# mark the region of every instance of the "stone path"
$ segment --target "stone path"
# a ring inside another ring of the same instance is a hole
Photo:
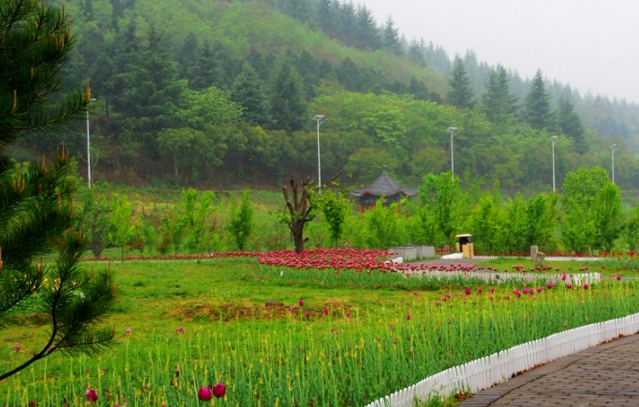
[[[550,406],[554,407],[619,406],[639,406],[639,334],[594,347],[573,355],[562,358],[524,373],[492,388],[479,392],[457,405],[463,407],[503,406],[518,407],[532,406],[539,407]]]

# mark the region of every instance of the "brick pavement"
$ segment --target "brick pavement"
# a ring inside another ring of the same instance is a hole
[[[562,358],[524,373],[496,386],[478,393],[460,403],[458,407],[474,407],[497,406],[522,407],[528,406],[543,407],[564,407],[609,406],[613,407],[630,406],[639,407],[639,334],[594,347],[573,355]]]

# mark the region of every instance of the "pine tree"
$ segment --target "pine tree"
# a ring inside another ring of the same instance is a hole
[[[391,16],[388,16],[385,22],[383,29],[383,38],[382,42],[384,48],[400,56],[403,52],[400,41],[398,31]]]
[[[536,129],[544,129],[552,127],[552,115],[550,103],[550,95],[546,89],[545,82],[542,75],[542,71],[538,70],[531,84],[530,90],[526,96],[524,104],[524,119],[530,126]]]
[[[258,124],[264,127],[268,127],[271,123],[269,115],[269,106],[265,91],[265,85],[250,64],[245,63],[240,73],[237,77],[233,85],[232,96],[233,100],[243,108],[243,117],[245,121],[251,124]]]
[[[574,106],[568,97],[563,94],[559,101],[559,107],[557,113],[558,128],[573,140],[575,151],[580,154],[584,154],[589,150],[584,135],[585,131],[578,114],[574,110]]]
[[[486,91],[482,96],[482,109],[488,118],[492,121],[496,123],[500,122],[514,115],[516,108],[516,97],[510,92],[508,75],[506,71],[503,67],[499,66],[494,70],[490,70],[486,83]]]
[[[452,77],[450,81],[451,90],[448,95],[449,103],[450,104],[459,108],[466,109],[471,109],[474,105],[473,92],[467,72],[463,62],[461,58],[458,55],[455,59],[453,68]]]
[[[291,132],[300,130],[308,120],[305,96],[303,92],[303,88],[299,74],[289,58],[283,57],[279,62],[273,74],[270,85],[271,90],[270,94],[271,116],[274,122],[276,128],[285,130],[290,133]]]
[[[59,74],[73,47],[74,39],[70,32],[70,19],[63,11],[39,1],[10,1],[0,5],[0,30],[3,34],[0,44],[0,129],[0,279],[0,318],[19,312],[28,305],[29,309],[38,309],[48,316],[48,336],[41,347],[32,353],[16,367],[0,375],[3,380],[56,351],[95,351],[109,344],[114,335],[111,328],[102,328],[95,325],[111,306],[116,291],[108,272],[87,273],[77,265],[86,246],[83,232],[77,225],[71,197],[72,189],[68,176],[74,169],[65,149],[60,149],[49,164],[43,158],[41,162],[21,166],[7,155],[10,147],[20,139],[61,128],[72,118],[82,116],[91,98],[89,90],[63,94]],[[43,255],[57,252],[56,259],[44,261]]]

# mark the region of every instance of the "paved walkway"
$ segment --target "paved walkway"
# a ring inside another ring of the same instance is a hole
[[[554,407],[619,406],[639,406],[639,334],[594,347],[573,355],[562,358],[522,374],[492,388],[480,392],[460,403],[460,407],[506,406],[515,407],[533,406],[538,407],[550,406]]]

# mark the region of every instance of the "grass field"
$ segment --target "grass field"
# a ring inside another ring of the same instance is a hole
[[[251,406],[360,406],[444,369],[532,339],[588,323],[639,312],[639,294],[634,279],[608,279],[587,289],[557,285],[549,289],[543,280],[529,286],[531,294],[515,294],[525,288],[518,284],[493,287],[477,281],[448,280],[441,282],[406,278],[394,273],[317,270],[302,270],[260,265],[254,257],[182,261],[117,261],[110,264],[120,286],[119,301],[105,322],[115,327],[117,342],[108,350],[95,356],[56,354],[0,384],[0,405],[12,406],[47,405],[77,405],[120,406],[191,406],[210,405]],[[36,313],[15,318],[4,328],[0,350],[0,368],[5,369],[18,363],[36,350],[46,326]],[[224,397],[204,403],[197,399],[198,388],[224,382],[227,390]],[[501,260],[493,262],[495,268],[512,270],[521,261]],[[94,388],[100,397],[95,404],[86,401],[85,392]],[[554,265],[570,273],[586,265]],[[106,263],[88,262],[83,267],[104,268]],[[607,275],[616,275],[616,270],[604,269]],[[599,265],[587,264],[591,270]]]

